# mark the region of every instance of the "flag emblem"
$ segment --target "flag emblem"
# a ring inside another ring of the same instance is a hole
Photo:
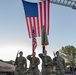
[[[23,5],[26,18],[26,20],[28,32],[30,39],[32,36],[32,27],[34,27],[34,30],[36,34],[36,37],[41,36],[41,31],[43,26],[45,26],[46,30],[46,34],[49,35],[49,22],[50,18],[49,20],[50,16],[49,18],[50,14],[50,0],[48,0],[41,2],[37,3],[33,3],[22,0]]]

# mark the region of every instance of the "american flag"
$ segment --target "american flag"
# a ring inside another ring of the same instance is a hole
[[[45,26],[46,30],[46,34],[49,35],[49,25],[50,23],[49,22],[50,18],[49,20],[50,16],[49,18],[50,14],[50,0],[46,0],[41,2],[35,3],[33,3],[22,0],[23,5],[26,18],[27,28],[28,28],[28,32],[30,39],[32,36],[32,28],[33,26],[36,34],[36,37],[41,36],[41,31],[43,26]]]
[[[32,27],[32,47],[34,49],[32,49],[34,53],[35,48],[36,50],[37,44],[36,35],[34,29]]]

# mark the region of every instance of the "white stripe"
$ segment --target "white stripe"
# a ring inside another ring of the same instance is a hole
[[[42,27],[44,24],[44,2],[42,2]]]
[[[40,14],[40,6],[38,2],[38,16],[39,24],[39,28],[40,32],[39,30],[41,36],[41,25]]]
[[[31,17],[32,26],[31,31],[31,37],[32,35],[32,30],[34,26],[33,17]]]
[[[34,26],[34,22],[33,17],[31,17],[32,25],[32,29]]]
[[[31,35],[31,30],[30,23],[30,19],[28,18],[27,17],[28,21],[28,27],[30,31],[30,37]]]
[[[47,34],[48,24],[48,1],[46,1],[46,32]]]

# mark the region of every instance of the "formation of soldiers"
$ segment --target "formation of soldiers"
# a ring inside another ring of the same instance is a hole
[[[27,62],[25,57],[23,57],[23,53],[21,50],[19,53],[20,56],[16,58],[15,63],[16,64],[14,64],[16,69],[15,74],[16,75],[40,75],[40,74],[38,67],[39,63],[40,65],[40,61],[38,57],[36,57],[36,53],[35,52],[31,55],[28,55],[27,58],[30,62],[29,68],[27,70]],[[47,55],[47,51],[45,50],[44,49],[44,53],[40,53],[39,56],[41,58],[42,62],[42,73],[41,71],[42,75],[52,75],[51,70],[52,65],[54,65],[56,68],[56,75],[65,75],[65,71],[66,67],[64,59],[59,55],[59,51],[56,52],[56,55],[53,59],[53,61],[49,55]]]

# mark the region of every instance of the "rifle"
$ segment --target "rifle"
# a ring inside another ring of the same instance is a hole
[[[16,56],[17,59],[19,53],[19,49]]]
[[[54,58],[56,56],[55,52],[53,51]]]
[[[19,52],[19,50],[18,50],[15,61],[14,65],[17,64],[17,60]]]
[[[54,65],[57,65],[57,58],[55,52],[53,50],[54,60],[53,58],[54,62]]]

